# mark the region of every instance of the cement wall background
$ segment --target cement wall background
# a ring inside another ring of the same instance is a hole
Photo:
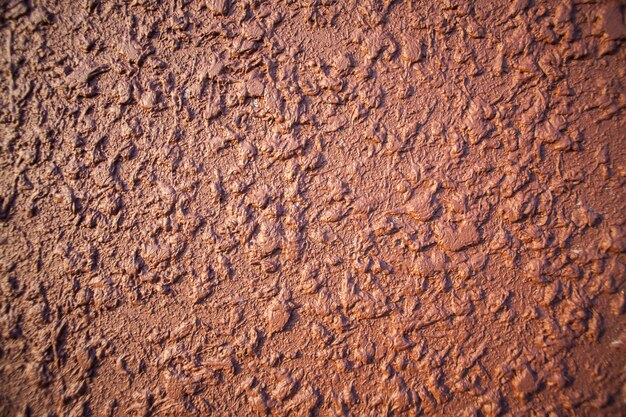
[[[626,411],[625,181],[626,177],[624,3],[604,1],[254,1],[7,1],[0,8],[0,416],[309,416],[623,416]]]

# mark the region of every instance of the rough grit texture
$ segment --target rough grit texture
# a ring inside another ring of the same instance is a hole
[[[437,1],[349,0],[265,1],[251,0],[0,0],[0,416],[483,416],[626,416],[626,123],[625,3],[597,0],[445,0]]]

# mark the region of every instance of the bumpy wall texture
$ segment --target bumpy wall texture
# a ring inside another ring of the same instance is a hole
[[[625,184],[626,180],[624,3],[588,0],[296,1],[216,0],[200,1],[10,0],[0,5],[0,168],[0,414],[4,416],[308,416],[619,416],[626,412]]]

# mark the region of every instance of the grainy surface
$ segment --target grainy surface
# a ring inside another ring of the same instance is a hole
[[[625,258],[626,148],[624,138],[625,25],[623,4],[600,1],[257,1],[16,1],[1,4],[0,153],[0,415],[49,416],[317,415],[324,416],[621,416],[626,412]]]

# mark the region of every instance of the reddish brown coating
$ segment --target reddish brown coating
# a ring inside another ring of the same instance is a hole
[[[0,411],[2,416],[500,416],[620,416],[626,414],[625,185],[626,181],[624,3],[599,0],[430,1],[320,0],[295,1],[217,0],[128,1],[8,0],[0,3]]]

